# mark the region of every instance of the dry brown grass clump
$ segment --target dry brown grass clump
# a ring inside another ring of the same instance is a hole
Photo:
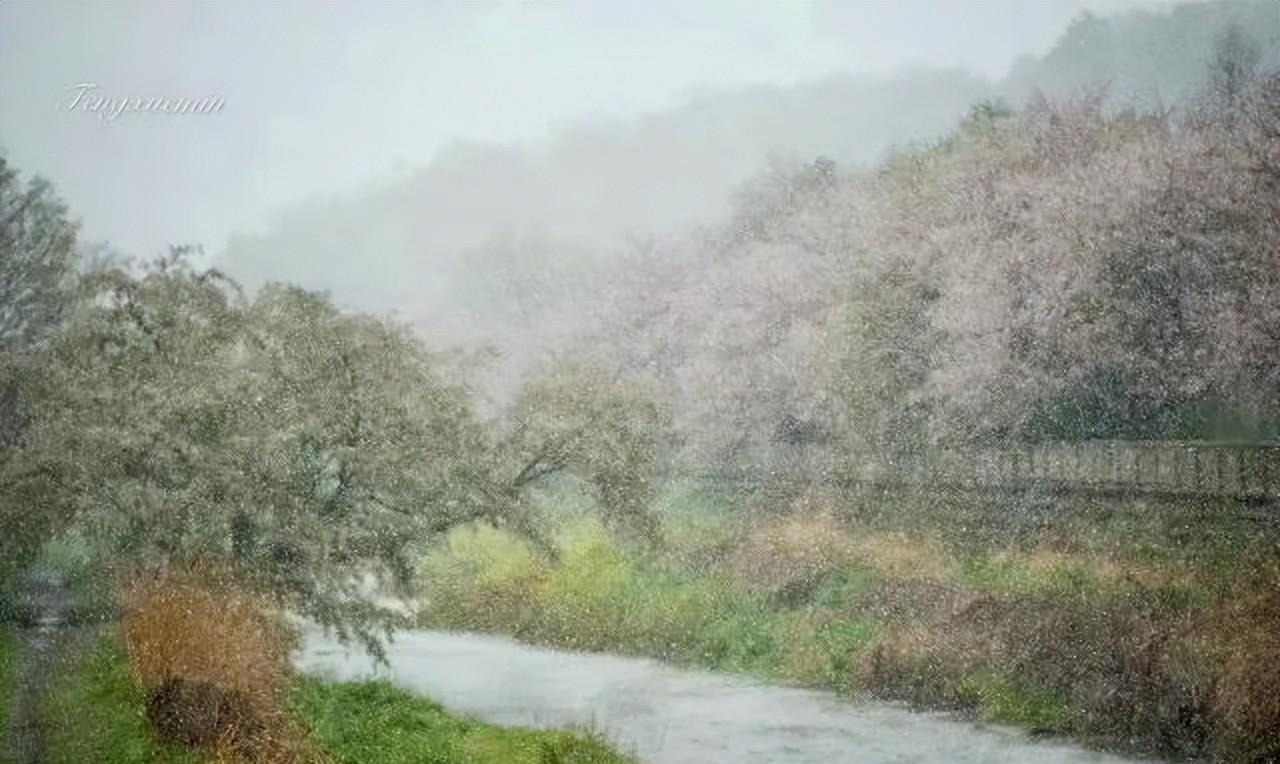
[[[125,611],[121,621],[122,637],[133,668],[148,694],[148,717],[161,738],[212,751],[220,762],[253,762],[257,764],[279,764],[318,760],[302,733],[286,720],[282,707],[290,673],[290,635],[269,613],[263,599],[207,575],[169,572],[135,577],[120,587]]]
[[[803,511],[764,521],[752,530],[729,556],[727,566],[737,580],[751,587],[774,591],[810,584],[816,581],[825,573],[838,567],[849,559],[852,540],[846,527],[830,513],[819,511]]]
[[[860,533],[852,549],[854,559],[890,579],[909,580],[943,581],[947,578],[950,558],[940,544],[922,536],[896,531]]]
[[[859,655],[853,667],[854,685],[878,698],[905,701],[918,708],[951,708],[955,706],[954,689],[968,672],[980,665],[979,656],[970,654],[957,643],[943,643],[925,626],[905,626],[882,632]]]
[[[877,531],[851,528],[831,512],[802,505],[798,511],[765,520],[750,530],[727,556],[725,564],[735,579],[750,587],[775,592],[806,590],[819,582],[826,573],[852,566],[870,569],[889,582],[946,582],[951,560],[941,545],[926,537],[895,531]]]
[[[1158,613],[1140,601],[1095,602],[1087,605],[1040,596],[981,594],[952,600],[945,610],[886,632],[862,654],[854,672],[857,685],[875,694],[933,707],[963,706],[974,699],[964,692],[967,679],[987,673],[1010,678],[1028,687],[1053,692],[1066,701],[1073,715],[1062,720],[1067,729],[1105,743],[1119,742],[1160,755],[1193,758],[1203,757],[1211,739],[1217,736],[1209,711],[1216,673],[1195,641],[1190,617]],[[1256,697],[1242,699],[1238,707],[1247,713],[1257,713]],[[1258,722],[1254,722],[1249,734],[1258,735]]]
[[[1214,699],[1214,714],[1223,726],[1228,749],[1242,752],[1239,761],[1280,761],[1280,588],[1265,593],[1237,600],[1218,617],[1227,637],[1223,640],[1222,672],[1217,683]]]
[[[1025,565],[1029,571],[1044,573],[1059,569],[1073,568],[1085,572],[1091,580],[1105,584],[1131,582],[1150,589],[1180,585],[1193,585],[1196,577],[1189,571],[1172,569],[1167,565],[1161,565],[1154,562],[1070,552],[1047,545],[1041,545],[1021,554],[1009,553],[995,555],[992,559],[996,561],[1006,561]]]

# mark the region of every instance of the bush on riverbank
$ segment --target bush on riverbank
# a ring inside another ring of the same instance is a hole
[[[834,514],[802,501],[792,512],[759,516],[752,524],[700,548],[688,539],[675,554],[662,557],[617,546],[593,523],[576,520],[561,535],[560,557],[551,563],[515,537],[485,525],[457,530],[427,557],[423,572],[430,594],[419,620],[426,626],[501,632],[553,646],[648,655],[706,668],[740,671],[970,713],[987,720],[1085,739],[1103,747],[1175,757],[1207,757],[1226,762],[1266,760],[1280,743],[1279,694],[1280,596],[1267,588],[1275,583],[1274,537],[1228,520],[1201,524],[1207,537],[1170,542],[1178,524],[1155,508],[1112,509],[1100,522],[1101,506],[1085,507],[1097,532],[1088,536],[1059,532],[1079,521],[1061,514],[1057,525],[1010,528],[1003,543],[927,530],[960,521],[976,507],[957,507],[956,517],[929,523],[921,513],[893,523],[865,507]],[[1017,521],[1041,522],[1031,512]],[[1235,561],[1221,551],[1234,547]]]
[[[629,764],[630,759],[613,751],[595,735],[499,727],[449,715],[438,705],[381,682],[334,683],[308,677],[292,677],[286,689],[283,706],[292,724],[309,732],[309,764],[549,764]],[[95,644],[64,666],[64,672],[55,679],[40,711],[47,736],[46,761],[50,764],[82,764],[86,762],[110,762],[114,764],[228,764],[236,760],[221,752],[202,751],[157,741],[147,720],[147,691],[132,671],[118,635],[110,628],[97,635]],[[273,762],[278,760],[260,758],[253,761]]]
[[[284,694],[290,680],[290,636],[267,612],[267,603],[257,596],[220,583],[218,576],[167,572],[137,577],[122,587],[123,616],[119,626],[132,671],[145,689],[148,721],[159,738],[214,752],[220,758],[249,761],[300,762],[315,758],[305,742],[305,734],[295,729],[283,711]]]
[[[618,650],[722,670],[772,673],[787,664],[806,665],[806,670],[826,675],[851,644],[867,641],[870,628],[828,624],[816,613],[775,611],[764,593],[750,591],[735,584],[727,574],[686,572],[642,557],[631,557],[612,544],[598,523],[586,522],[564,534],[562,554],[552,566],[512,535],[483,524],[452,533],[443,549],[425,562],[431,603],[422,616],[423,622],[438,627],[511,633],[518,638],[579,650]]]

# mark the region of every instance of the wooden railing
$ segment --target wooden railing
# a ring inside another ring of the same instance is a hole
[[[1089,442],[1036,444],[1011,449],[964,451],[934,451],[923,458],[886,468],[881,475],[888,479],[909,479],[947,485],[966,485],[976,487],[1019,487],[1045,484],[1067,488],[1183,494],[1280,497],[1280,444],[1150,441],[1097,441]]]
[[[922,456],[890,463],[871,460],[856,469],[818,466],[828,456],[817,450],[778,454],[767,466],[716,473],[708,477],[719,480],[760,482],[779,478],[859,484],[902,484],[999,490],[1043,487],[1066,490],[1280,498],[1280,443],[1253,443],[1119,440],[1029,444],[1004,449],[932,450]]]

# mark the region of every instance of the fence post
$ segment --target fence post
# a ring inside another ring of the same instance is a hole
[[[1119,484],[1118,471],[1118,464],[1116,458],[1116,446],[1114,442],[1108,442],[1106,449],[1107,459],[1107,471],[1105,481],[1115,486]]]
[[[1263,447],[1260,452],[1262,459],[1262,492],[1264,496],[1274,495],[1272,463],[1274,459],[1274,453],[1273,449],[1267,447]]]
[[[1194,468],[1193,467],[1194,490],[1196,493],[1200,493],[1202,489],[1202,469],[1200,455],[1200,450],[1198,446],[1191,446],[1189,449],[1193,458]]]

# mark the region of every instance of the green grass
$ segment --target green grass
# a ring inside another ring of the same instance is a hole
[[[961,696],[966,697],[980,709],[981,716],[985,721],[1020,726],[1036,731],[1055,732],[1065,730],[1072,716],[1068,699],[1059,693],[1047,690],[1027,687],[1017,681],[990,671],[979,671],[966,676],[958,688]]]
[[[1088,572],[1078,567],[1063,564],[1041,569],[1035,569],[1020,561],[983,558],[972,558],[962,562],[957,578],[959,582],[975,588],[1016,595],[1050,594],[1085,597],[1098,594],[1101,588]]]
[[[145,714],[145,694],[130,672],[125,656],[113,636],[106,636],[89,651],[64,666],[62,675],[55,679],[39,710],[46,737],[46,761],[50,764],[82,764],[86,762],[111,762],[115,764],[201,764],[208,760],[196,753],[174,746],[157,743],[151,736]]]
[[[722,576],[686,573],[631,557],[612,545],[597,524],[587,523],[565,533],[561,558],[553,566],[531,554],[524,543],[502,531],[483,526],[458,530],[450,538],[447,547],[426,562],[432,605],[421,617],[423,625],[471,630],[508,632],[524,640],[578,650],[607,650],[657,657],[684,664],[728,671],[770,673],[790,646],[783,624],[791,621],[791,614],[773,611],[765,596],[742,589]]]
[[[423,570],[431,590],[429,607],[419,614],[424,627],[507,633],[526,641],[568,649],[606,651],[655,657],[682,665],[846,688],[853,655],[873,639],[876,623],[848,613],[833,621],[831,606],[866,585],[868,573],[860,569],[830,577],[812,604],[796,608],[777,607],[765,593],[749,590],[721,574],[680,568],[625,553],[611,542],[597,523],[585,522],[563,531],[561,557],[553,564],[534,555],[524,543],[508,533],[486,526],[457,529],[443,547],[428,557]]]
[[[17,645],[16,636],[12,628],[6,625],[0,624],[0,734],[0,741],[8,741],[9,713],[12,701],[13,682],[17,656]],[[8,761],[5,755],[4,744],[0,744],[0,764]]]
[[[596,735],[500,727],[450,715],[437,704],[382,682],[336,683],[300,676],[291,689],[288,701],[289,711],[312,735],[312,739],[342,764],[628,764],[632,760],[614,751]],[[211,758],[200,752],[156,742],[145,717],[145,693],[132,675],[113,631],[104,631],[97,645],[64,668],[40,710],[47,734],[46,761],[50,764],[84,764],[89,761],[116,764],[210,764]]]
[[[852,679],[852,657],[871,641],[876,630],[869,622],[862,620],[837,620],[825,624],[816,630],[816,640],[828,658],[828,665],[825,670],[828,683],[839,689],[851,689],[850,683]]]
[[[312,678],[300,679],[290,696],[291,713],[307,722],[312,732],[312,739],[341,761],[356,764],[623,764],[630,760],[618,754],[596,736],[563,732],[498,727],[452,716],[435,703],[415,697],[385,681],[331,683]]]

